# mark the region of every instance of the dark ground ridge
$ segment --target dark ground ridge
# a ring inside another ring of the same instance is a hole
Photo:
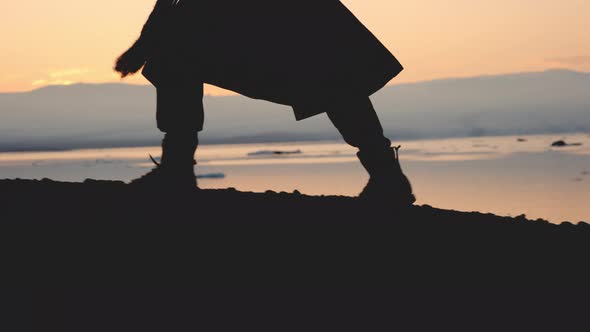
[[[587,262],[590,245],[590,225],[584,222],[555,225],[543,220],[528,220],[523,216],[512,218],[474,212],[459,212],[418,205],[407,209],[374,205],[356,198],[324,196],[308,196],[297,193],[250,193],[233,190],[204,190],[181,194],[170,192],[137,190],[121,182],[87,180],[83,183],[64,183],[47,180],[0,180],[0,199],[2,203],[2,233],[3,257],[8,277],[25,286],[77,287],[96,286],[113,287],[199,287],[205,285],[264,287],[380,287],[453,285],[457,286],[532,285],[559,284],[573,286],[587,285],[590,278]]]

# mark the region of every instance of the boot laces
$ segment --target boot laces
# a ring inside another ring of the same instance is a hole
[[[394,155],[397,160],[399,160],[399,150],[400,150],[402,146],[400,145],[393,147]]]
[[[136,179],[131,182],[135,183],[139,183],[151,178],[156,175],[162,171],[161,165],[162,164],[157,161],[156,161],[154,157],[150,154],[149,156],[150,160],[154,163],[155,167],[147,173]]]
[[[160,167],[161,165],[161,163],[157,162],[154,157],[150,154],[149,153],[149,157],[152,162],[157,166],[155,167]]]

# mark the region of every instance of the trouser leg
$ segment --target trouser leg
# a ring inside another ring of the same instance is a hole
[[[335,108],[327,111],[328,117],[348,144],[357,148],[362,151],[378,151],[390,148],[391,141],[384,136],[383,129],[377,114],[369,98],[362,98],[347,100],[339,105],[335,105]]]
[[[158,167],[140,178],[136,179],[131,183],[194,189],[196,185],[194,173],[194,156],[198,143],[198,132],[202,130],[204,121],[203,99],[203,84],[199,77],[186,68],[189,64],[188,59],[175,42],[176,31],[172,30],[162,34],[158,44],[159,51],[154,51],[141,73],[156,87],[157,99],[157,107],[156,116],[158,129],[166,134],[162,142],[162,157]]]
[[[198,132],[203,129],[204,119],[204,111],[202,99],[203,97],[203,83],[196,83],[161,85],[157,87],[157,125],[159,130],[166,133],[174,133]]]
[[[195,161],[194,156],[198,143],[198,132],[202,130],[203,122],[202,89],[202,84],[163,84],[159,81],[156,86],[157,94],[157,126],[165,134],[162,144],[162,154],[161,161],[156,168],[139,178],[132,181],[132,185],[156,188],[165,188],[194,190],[197,184],[194,172]]]
[[[194,160],[194,155],[198,142],[198,132],[203,129],[204,117],[204,113],[202,100],[203,94],[203,84],[176,84],[174,85],[166,85],[157,87],[157,126],[165,135],[162,145],[162,164],[180,163],[185,164]]]

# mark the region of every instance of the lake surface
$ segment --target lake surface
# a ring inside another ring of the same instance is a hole
[[[399,142],[402,146],[401,155],[402,166],[412,181],[419,204],[428,204],[436,207],[466,211],[477,211],[514,216],[524,214],[531,219],[542,218],[553,222],[590,220],[590,134],[579,134],[464,138]],[[201,188],[222,188],[233,187],[240,190],[261,192],[268,190],[291,192],[296,189],[305,194],[316,195],[355,195],[361,191],[368,177],[357,160],[354,149],[340,142],[304,142],[300,143],[215,145],[199,146],[197,174],[205,177],[198,180]],[[127,181],[148,171],[153,166],[147,155],[160,156],[160,147],[144,147],[43,152],[0,153],[0,178],[22,178],[35,179],[48,178],[64,181],[81,181],[87,178],[119,180]],[[582,143],[578,146],[551,147],[552,142],[562,139],[571,143]],[[273,154],[272,151],[282,151],[288,154]]]

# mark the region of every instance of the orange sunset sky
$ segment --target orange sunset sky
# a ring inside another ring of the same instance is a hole
[[[402,62],[406,69],[393,83],[420,81],[439,78],[544,70],[551,68],[566,68],[590,72],[590,0],[343,0],[345,4],[361,19]],[[45,0],[11,1],[3,0],[0,4],[0,92],[32,90],[50,84],[69,84],[79,82],[117,82],[121,81],[112,71],[113,60],[135,40],[155,0]],[[124,81],[130,83],[148,84],[138,75]],[[208,86],[208,94],[225,93]]]

